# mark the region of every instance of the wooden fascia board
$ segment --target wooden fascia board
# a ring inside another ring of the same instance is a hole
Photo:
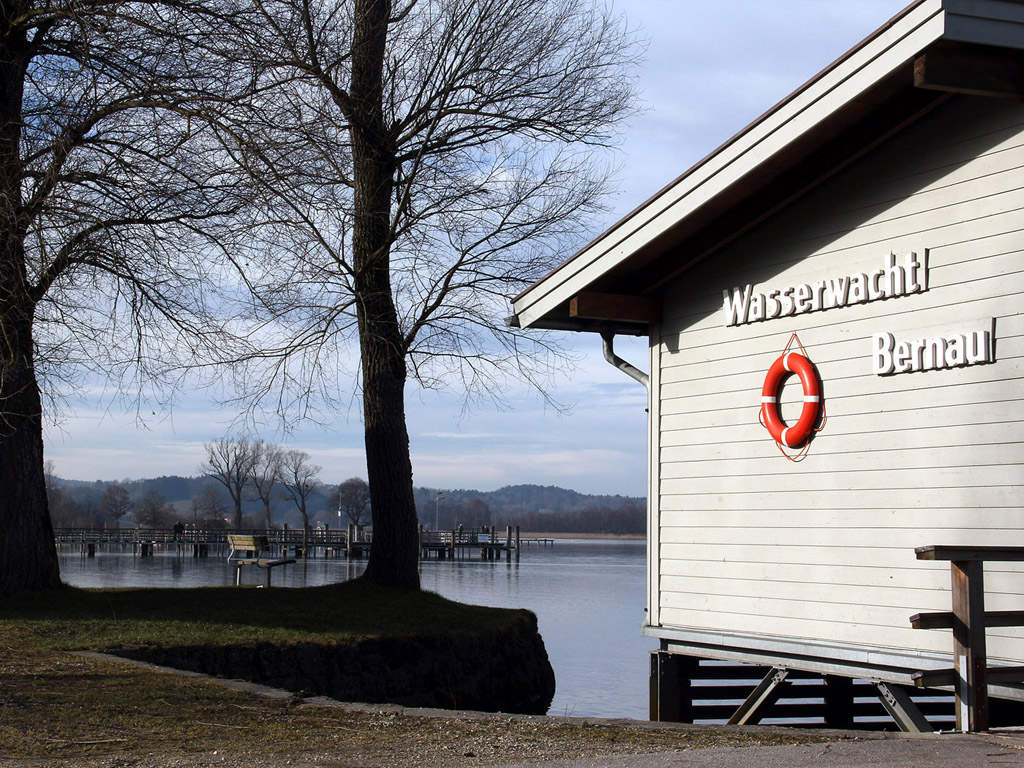
[[[1001,98],[1019,99],[1024,96],[1024,59],[1020,53],[1003,49],[983,48],[979,50],[977,46],[954,48],[939,46],[924,52],[914,61],[914,81],[915,87],[931,90],[961,94]]]
[[[661,322],[662,307],[660,299],[648,296],[640,296],[595,292],[582,292],[570,300],[569,311],[570,318],[618,322],[646,324]]]
[[[913,60],[917,53],[942,37],[944,20],[940,0],[922,3],[855,53],[793,95],[789,100],[709,157],[651,201],[516,299],[513,307],[523,327],[530,327],[575,295],[587,290],[597,279],[667,233],[678,222],[699,212],[704,205],[743,179],[746,174],[766,162],[898,68]]]

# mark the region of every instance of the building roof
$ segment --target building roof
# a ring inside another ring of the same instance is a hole
[[[659,288],[808,192],[957,94],[1012,98],[1024,97],[1024,0],[918,0],[679,177],[515,299],[513,323],[526,327],[646,335],[650,323],[660,320]]]

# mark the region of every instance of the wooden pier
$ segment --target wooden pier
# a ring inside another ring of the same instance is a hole
[[[112,528],[57,528],[54,532],[58,548],[75,548],[85,557],[93,557],[99,552],[131,552],[136,557],[149,557],[159,552],[172,553],[180,557],[226,557],[229,550],[228,535],[266,536],[273,556],[302,558],[363,557],[368,555],[373,531],[361,527],[349,526],[345,529],[312,529],[305,532],[301,529],[200,529],[188,527],[176,534],[173,529]],[[553,546],[553,538],[521,538],[518,528],[507,526],[504,536],[497,535],[495,527],[474,530],[432,531],[419,528],[421,559],[466,559],[477,554],[483,560],[518,559],[522,546]]]
[[[130,551],[136,556],[147,557],[159,552],[172,552],[180,556],[190,556],[200,558],[211,556],[225,556],[229,550],[228,535],[240,535],[265,536],[275,556],[316,557],[364,556],[368,551],[371,539],[370,531],[349,529],[312,529],[305,532],[301,529],[199,529],[188,527],[177,535],[172,528],[149,529],[137,528],[59,528],[55,529],[55,540],[59,547],[78,547],[84,556],[92,557],[99,551]]]
[[[421,559],[435,558],[440,559],[465,559],[478,553],[481,560],[499,560],[503,554],[506,560],[511,561],[513,557],[518,561],[522,548],[534,544],[542,546],[553,546],[554,539],[542,538],[522,539],[519,527],[507,526],[503,535],[498,534],[495,527],[467,530],[461,528],[450,531],[430,531],[421,526],[420,531],[420,543]]]

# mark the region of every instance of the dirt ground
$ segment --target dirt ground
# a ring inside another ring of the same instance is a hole
[[[705,728],[626,721],[594,721],[578,718],[534,717],[401,709],[390,705],[350,705],[316,697],[309,698],[243,682],[214,680],[195,674],[174,672],[97,654],[69,653],[31,661],[33,665],[0,663],[0,767],[27,766],[111,768],[158,768],[326,766],[341,768],[462,768],[556,761],[606,755],[652,753],[718,747],[808,743],[815,735],[786,729]]]

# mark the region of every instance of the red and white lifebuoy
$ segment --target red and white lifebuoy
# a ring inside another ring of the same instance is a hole
[[[762,391],[762,421],[777,443],[793,448],[803,445],[809,438],[818,420],[821,410],[821,396],[819,380],[813,364],[802,354],[791,352],[784,352],[771,366],[766,376]],[[781,417],[778,398],[782,383],[790,373],[795,373],[800,379],[803,390],[803,405],[799,419],[793,426],[787,427]]]

